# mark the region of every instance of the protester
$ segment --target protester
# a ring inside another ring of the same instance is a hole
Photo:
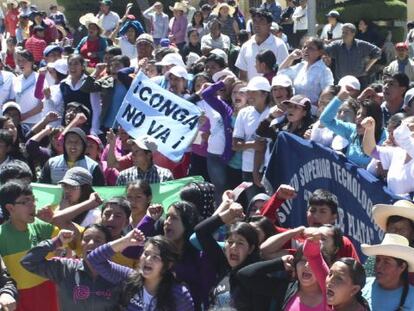
[[[163,12],[163,4],[160,2],[156,2],[155,4],[143,12],[144,17],[151,21],[151,34],[154,40],[154,44],[157,46],[159,45],[161,40],[168,37],[168,30],[169,24],[168,15]]]
[[[375,310],[379,308],[384,308],[392,310],[400,308],[413,309],[414,289],[408,282],[408,272],[413,272],[413,259],[414,251],[410,247],[407,239],[397,234],[386,233],[381,244],[373,245],[362,244],[361,248],[364,254],[370,256],[376,255],[375,270],[375,277],[368,278],[365,286],[362,291],[362,295],[366,299],[371,310]]]

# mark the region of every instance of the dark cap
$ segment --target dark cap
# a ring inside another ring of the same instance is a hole
[[[40,25],[35,25],[37,26],[33,27],[33,31],[34,33],[36,32],[45,31],[45,28],[44,27]]]

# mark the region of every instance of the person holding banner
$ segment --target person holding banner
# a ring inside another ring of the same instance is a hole
[[[120,172],[116,183],[118,186],[123,185],[127,185],[128,183],[140,180],[144,180],[150,183],[158,183],[174,179],[170,170],[158,166],[153,164],[153,154],[157,149],[157,143],[151,136],[143,136],[135,140],[131,139],[127,142],[131,145],[131,155],[134,166]]]
[[[367,166],[370,160],[369,156],[364,154],[362,144],[364,129],[361,123],[365,117],[373,117],[375,120],[375,141],[380,145],[386,138],[386,132],[383,128],[383,118],[381,108],[379,105],[372,101],[363,101],[357,113],[356,123],[345,122],[338,119],[336,115],[337,115],[338,110],[344,101],[350,97],[349,92],[346,87],[342,87],[340,91],[336,97],[334,97],[322,113],[320,117],[321,123],[336,134],[348,140],[350,142],[346,152],[346,157],[358,165],[364,168]]]

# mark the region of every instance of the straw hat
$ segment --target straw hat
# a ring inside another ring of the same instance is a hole
[[[391,216],[400,216],[408,219],[414,222],[414,204],[407,200],[398,200],[393,205],[383,204],[378,204],[374,205],[372,212],[374,221],[382,230],[386,231],[387,220]]]
[[[235,11],[235,8],[227,3],[224,2],[219,4],[214,8],[213,13],[215,15],[219,15],[220,10],[224,7],[227,7],[230,16],[234,16],[233,15]]]
[[[404,237],[400,235],[396,234],[386,233],[383,240],[380,244],[373,245],[361,244],[361,249],[364,254],[368,256],[384,256],[402,259],[407,262],[409,272],[414,272],[414,248],[409,247],[409,241]]]
[[[102,31],[103,29],[100,20],[92,13],[88,13],[80,17],[79,22],[79,23],[83,25],[84,25],[87,29],[90,24],[94,24],[98,26]]]
[[[187,11],[187,7],[184,3],[180,2],[175,2],[174,6],[173,7],[171,6],[168,8],[172,11],[179,10],[179,11],[183,11],[185,13]]]

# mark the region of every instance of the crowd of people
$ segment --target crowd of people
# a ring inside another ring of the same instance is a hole
[[[0,10],[2,52],[0,56],[0,183],[1,224],[0,229],[0,305],[2,310],[35,311],[111,310],[174,311],[200,310],[373,311],[414,310],[414,205],[411,200],[414,189],[414,22],[407,23],[407,40],[393,43],[391,36],[384,38],[371,21],[362,18],[355,24],[342,20],[337,10],[329,11],[317,37],[308,37],[308,9],[306,0],[287,0],[283,9],[276,0],[267,0],[245,15],[235,0],[184,0],[167,7],[157,1],[142,13],[142,21],[131,14],[132,3],[128,4],[122,17],[112,10],[112,0],[102,0],[78,21],[86,32],[81,39],[56,5],[51,5],[49,13],[41,11],[27,0],[6,0],[4,13]],[[390,191],[402,199],[392,205],[376,204],[372,211],[373,222],[386,233],[381,244],[356,246],[338,227],[338,199],[330,189],[316,189],[310,197],[306,209],[307,222],[296,228],[286,228],[278,220],[278,209],[288,200],[295,200],[298,190],[287,184],[279,185],[275,193],[265,193],[263,175],[280,132],[287,132],[330,148],[386,183]],[[143,73],[154,83],[196,105],[201,112],[197,134],[180,161],[175,162],[159,152],[159,142],[152,136],[131,137],[116,121],[117,113],[137,73]],[[202,176],[204,181],[190,182],[179,191],[180,200],[166,207],[154,202],[152,185],[189,176]],[[62,194],[58,204],[37,207],[31,182],[60,186]],[[103,200],[94,186],[119,186],[125,189],[124,195]]]

